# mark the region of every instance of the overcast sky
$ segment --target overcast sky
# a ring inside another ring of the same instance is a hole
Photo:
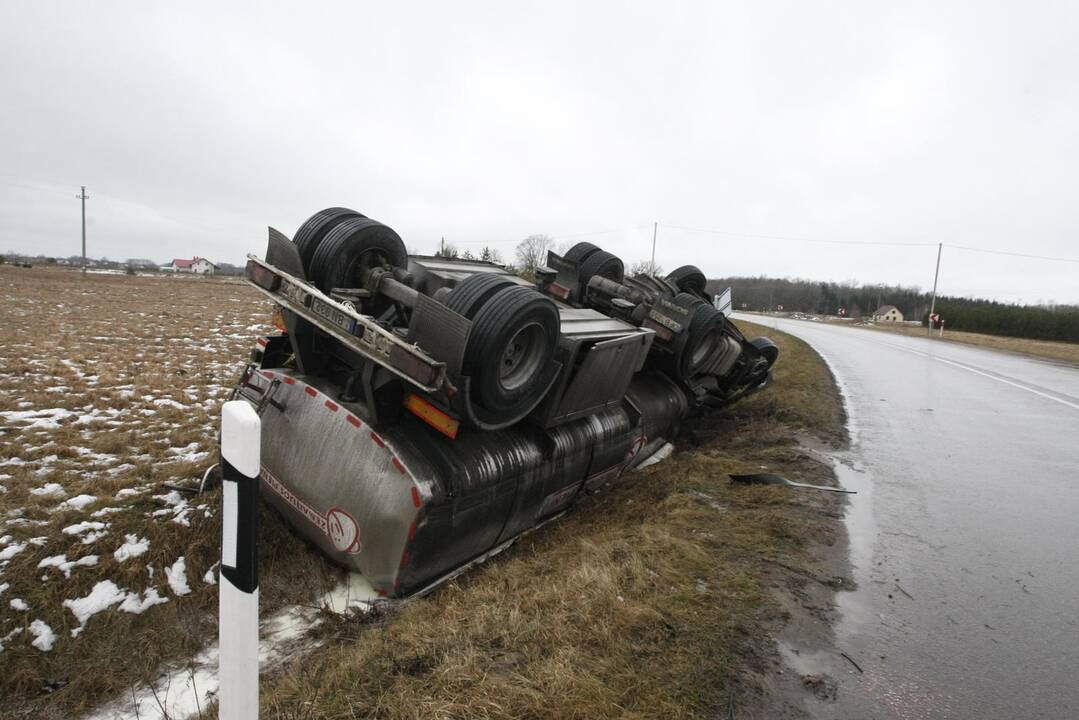
[[[760,274],[931,286],[936,247],[848,245],[761,237],[957,245],[1078,259],[1079,2],[934,2],[468,3],[269,3],[59,2],[0,0],[0,249],[65,256],[79,253],[79,185],[86,184],[90,256],[166,260],[197,255],[239,264],[246,252],[264,253],[267,224],[291,235],[308,215],[331,204],[348,206],[395,227],[412,251],[433,252],[441,238],[474,252],[487,243],[509,257],[517,240],[536,232],[558,237],[610,230],[587,238],[631,262],[649,257],[653,221],[660,221],[657,262],[668,268],[695,262],[711,275]],[[941,292],[1028,301],[1079,302],[1079,265],[944,249]],[[707,234],[673,227],[721,230]]]

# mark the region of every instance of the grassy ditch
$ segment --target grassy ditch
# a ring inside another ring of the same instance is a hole
[[[793,478],[828,483],[831,472],[802,450],[796,439],[801,432],[827,442],[843,442],[840,402],[822,361],[799,340],[757,327],[777,341],[782,353],[773,386],[723,412],[686,423],[672,458],[585,499],[569,516],[526,537],[505,553],[428,597],[386,614],[357,618],[329,617],[317,631],[321,646],[263,679],[264,717],[694,717],[726,712],[733,695],[739,716],[770,703],[775,656],[769,637],[792,612],[828,613],[808,590],[829,587],[841,535],[841,501],[829,494],[807,494],[776,487],[731,487],[725,473],[765,467]],[[6,336],[0,348],[0,554],[0,717],[67,719],[153,682],[165,663],[182,663],[216,640],[217,586],[210,583],[219,540],[218,495],[190,496],[172,489],[195,484],[213,457],[219,407],[269,313],[265,303],[243,284],[207,279],[86,275],[61,270],[0,268],[0,304]],[[341,576],[267,512],[262,513],[261,596],[264,617],[287,605],[309,604]],[[65,602],[85,598],[105,581],[145,602],[152,590],[162,602],[132,613],[117,601],[82,622]],[[47,650],[36,644],[35,621],[46,624],[56,637]],[[117,555],[130,536],[148,546],[139,555]],[[182,557],[184,583],[169,581]],[[86,523],[101,523],[78,533],[65,530]]]
[[[688,423],[670,460],[627,476],[615,486],[585,499],[568,517],[528,536],[507,552],[427,598],[412,602],[391,616],[374,620],[339,620],[328,643],[288,669],[263,681],[263,716],[327,718],[712,717],[733,705],[750,709],[779,705],[767,696],[776,655],[769,635],[782,625],[792,604],[812,605],[804,588],[831,584],[827,572],[842,541],[842,500],[829,493],[801,493],[785,488],[731,485],[726,473],[761,469],[815,482],[831,482],[831,471],[799,449],[798,433],[810,433],[828,443],[844,441],[840,400],[821,359],[799,340],[771,332],[782,350],[775,385],[728,410]],[[826,614],[829,609],[815,606],[806,610]]]

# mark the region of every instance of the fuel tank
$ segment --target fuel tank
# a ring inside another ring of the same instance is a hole
[[[642,372],[634,375],[621,405],[546,429],[526,421],[497,432],[462,428],[453,440],[407,413],[385,426],[373,426],[363,403],[341,402],[341,388],[321,377],[303,375],[288,369],[261,369],[246,381],[256,396],[272,389],[273,403],[262,403],[262,493],[292,527],[340,565],[363,574],[383,597],[403,597],[419,592],[571,506],[581,493],[616,479],[670,437],[689,407],[685,392],[663,374]]]

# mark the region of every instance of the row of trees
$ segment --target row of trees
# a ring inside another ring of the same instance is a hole
[[[735,304],[740,307],[743,302],[751,310],[770,310],[782,305],[785,310],[816,314],[836,315],[840,307],[846,308],[847,317],[869,316],[879,307],[885,304],[895,305],[907,318],[916,319],[928,312],[930,297],[918,288],[893,285],[862,285],[852,281],[844,283],[820,282],[802,279],[759,277],[730,277],[710,279],[707,287],[710,292],[717,293],[730,286]]]
[[[735,306],[759,311],[772,310],[781,305],[785,311],[834,316],[842,306],[849,316],[855,318],[871,315],[875,309],[885,304],[894,305],[909,319],[927,324],[931,296],[918,288],[893,285],[863,285],[853,281],[842,283],[819,282],[803,279],[771,278],[761,276],[709,279],[708,292],[718,293],[730,286]],[[937,299],[936,309],[949,329],[1025,338],[1079,342],[1079,305],[1017,305],[982,299],[942,296]]]

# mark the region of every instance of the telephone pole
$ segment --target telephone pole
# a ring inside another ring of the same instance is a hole
[[[935,304],[938,284],[940,263],[941,258],[942,242],[938,244],[938,253],[936,262],[936,266],[929,318],[927,322],[927,332],[931,334],[933,328],[932,325],[932,317],[935,312]]]
[[[650,273],[654,275],[655,274],[655,257],[656,241],[658,226],[658,220],[654,224],[653,238],[651,258],[650,269]]]
[[[86,194],[86,190],[85,186],[81,186],[81,192],[75,197],[81,200],[82,212],[82,265],[81,269],[84,274],[86,271],[86,222],[85,201],[90,197]]]

